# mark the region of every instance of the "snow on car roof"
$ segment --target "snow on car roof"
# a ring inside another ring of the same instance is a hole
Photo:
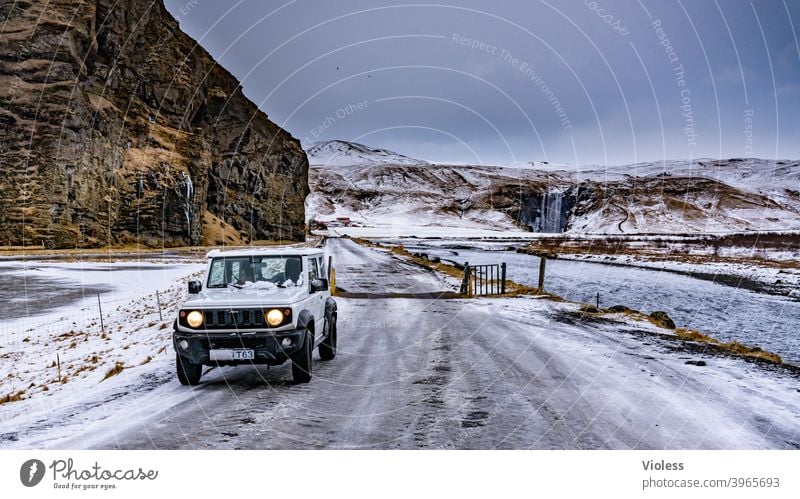
[[[225,251],[217,249],[209,251],[206,256],[207,258],[218,257],[228,257],[249,256],[253,255],[260,256],[285,256],[289,255],[296,256],[300,256],[319,255],[324,253],[323,249],[311,247],[281,246],[273,246],[269,247],[258,247],[230,250]]]

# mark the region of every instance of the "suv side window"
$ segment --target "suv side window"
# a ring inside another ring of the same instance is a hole
[[[319,277],[323,279],[327,279],[327,270],[324,262],[324,258],[322,257],[318,257],[317,260],[318,260],[319,270]]]
[[[309,258],[308,261],[309,261],[308,282],[310,288],[312,280],[318,279],[319,272],[318,271],[318,266],[316,258]]]

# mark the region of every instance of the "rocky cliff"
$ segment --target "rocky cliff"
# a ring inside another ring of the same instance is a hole
[[[155,247],[274,239],[297,240],[304,238],[304,200],[308,192],[308,162],[299,142],[275,124],[243,95],[239,82],[179,28],[177,21],[167,12],[161,0],[74,0],[24,1],[0,0],[0,245],[44,245],[50,247],[81,247],[141,242]]]

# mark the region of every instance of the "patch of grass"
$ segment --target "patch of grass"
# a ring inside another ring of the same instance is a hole
[[[738,356],[754,358],[771,362],[778,364],[782,364],[783,362],[781,357],[777,354],[771,352],[765,351],[758,347],[751,347],[740,343],[736,341],[731,342],[720,345],[723,349]]]
[[[23,396],[25,392],[23,389],[15,393],[10,393],[0,398],[0,405],[4,404],[23,400],[24,398]]]
[[[743,344],[737,341],[723,343],[712,337],[695,330],[684,328],[679,328],[675,330],[675,335],[682,340],[714,345],[722,351],[741,357],[754,358],[778,364],[783,364],[782,358],[777,354],[763,350],[758,347],[751,347]]]
[[[152,357],[148,355],[139,365],[141,366],[147,364],[152,361]]]
[[[96,370],[98,366],[96,365],[88,364],[84,364],[76,370],[73,374],[73,376],[77,376],[79,374],[83,372],[88,372]]]
[[[675,330],[675,336],[681,339],[688,341],[692,341],[706,343],[719,344],[720,342],[714,338],[707,335],[698,331],[686,328],[679,328]]]
[[[162,323],[159,328],[159,330],[167,329],[168,325],[167,323]]]
[[[121,373],[125,368],[124,362],[117,361],[115,366],[108,370],[105,375],[102,381],[103,381],[109,378],[117,375]]]

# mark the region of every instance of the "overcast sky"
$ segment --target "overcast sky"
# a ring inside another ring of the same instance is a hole
[[[242,82],[244,92],[276,122],[307,144],[321,140],[341,139],[364,143],[439,162],[502,163],[533,160],[571,163],[618,164],[671,158],[730,157],[799,158],[800,152],[800,53],[796,33],[800,27],[800,2],[793,0],[546,0],[483,1],[471,0],[430,1],[424,5],[378,0],[227,0],[165,0],[182,27]]]

